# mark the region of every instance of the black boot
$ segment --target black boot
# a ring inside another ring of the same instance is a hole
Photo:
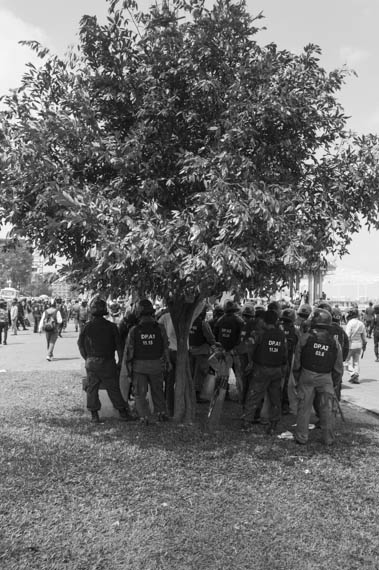
[[[129,413],[127,409],[120,409],[119,411],[120,421],[126,421],[124,422],[131,421],[132,421],[132,418]]]
[[[94,423],[101,423],[100,417],[99,416],[98,411],[91,411],[91,422]]]

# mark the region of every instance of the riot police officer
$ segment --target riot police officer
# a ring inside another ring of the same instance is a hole
[[[168,421],[163,385],[164,379],[164,370],[170,370],[171,366],[169,354],[167,335],[164,326],[154,319],[155,310],[151,302],[147,299],[142,299],[137,308],[138,324],[132,327],[126,341],[120,376],[120,381],[123,385],[127,383],[127,378],[131,378],[133,383],[136,409],[142,424],[148,425],[150,421],[150,416],[146,398],[149,386],[154,409],[159,421]]]
[[[277,326],[278,320],[278,313],[275,311],[267,310],[264,315],[264,330],[258,334],[252,347],[253,374],[249,381],[245,418],[243,424],[243,429],[248,429],[255,421],[255,415],[256,411],[260,406],[267,392],[269,400],[269,423],[267,429],[267,433],[271,435],[275,433],[277,424],[280,418],[281,406],[281,380],[285,373],[287,362],[287,349],[285,336],[283,331]]]
[[[131,419],[128,409],[128,405],[123,398],[119,386],[119,370],[115,358],[115,352],[118,356],[118,362],[121,363],[122,353],[121,342],[117,326],[103,317],[108,313],[105,300],[96,297],[89,306],[92,318],[83,328],[79,334],[78,345],[80,353],[85,360],[87,379],[86,391],[87,395],[87,408],[91,411],[92,421],[96,423],[100,422],[98,411],[102,408],[98,393],[101,385],[105,388],[113,405],[119,412],[121,420],[126,421]]]
[[[333,382],[334,377],[340,378],[343,373],[342,351],[339,342],[335,339],[331,329],[332,321],[331,314],[326,310],[316,308],[310,322],[310,330],[302,335],[296,347],[294,360],[293,373],[298,386],[298,406],[295,439],[299,444],[306,444],[308,440],[308,431],[311,412],[315,394],[318,394],[320,420],[323,442],[327,445],[334,443],[335,397]]]

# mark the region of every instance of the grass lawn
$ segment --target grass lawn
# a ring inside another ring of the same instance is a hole
[[[166,423],[142,428],[135,423],[124,424],[114,419],[95,427],[83,413],[80,375],[66,373],[34,373],[0,374],[0,454],[0,568],[6,570],[61,569],[84,570],[200,570],[379,569],[378,496],[379,451],[378,444],[378,419],[352,407],[344,406],[347,423],[337,422],[338,442],[333,448],[323,448],[319,430],[312,430],[310,444],[304,448],[290,441],[267,436],[259,425],[251,434],[239,430],[237,404],[227,403],[222,430],[212,435],[201,429],[202,417],[196,427],[181,427]],[[295,420],[285,417],[283,432]],[[204,414],[207,407],[199,405],[199,414]]]

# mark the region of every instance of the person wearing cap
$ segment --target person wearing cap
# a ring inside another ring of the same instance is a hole
[[[339,343],[334,337],[331,330],[332,318],[329,312],[323,309],[316,308],[313,313],[308,331],[301,336],[295,350],[293,372],[298,392],[298,406],[295,436],[295,441],[300,444],[306,444],[308,440],[309,422],[316,393],[318,395],[320,420],[322,439],[325,445],[333,444],[335,439],[334,426],[336,407],[333,380],[334,376],[340,377],[343,373],[342,349]]]
[[[282,379],[285,373],[287,362],[287,352],[286,339],[282,330],[277,326],[278,320],[278,313],[275,311],[267,310],[264,315],[264,328],[256,337],[252,349],[252,375],[250,379],[246,405],[245,417],[243,423],[243,428],[248,429],[256,422],[255,417],[256,411],[261,405],[266,393],[269,401],[268,411],[269,415],[269,421],[266,432],[271,435],[275,433],[277,425],[280,419],[281,407],[281,385]]]
[[[87,407],[91,412],[92,422],[100,423],[99,413],[101,406],[99,395],[100,386],[105,388],[114,407],[119,412],[120,420],[125,421],[132,419],[128,408],[128,404],[122,396],[119,384],[119,367],[114,356],[117,354],[119,364],[122,358],[122,350],[120,336],[116,325],[105,318],[108,313],[105,300],[96,297],[90,305],[91,318],[79,333],[78,346],[81,356],[85,359]]]
[[[142,423],[148,425],[150,420],[148,403],[146,399],[149,386],[150,387],[152,402],[159,421],[168,421],[163,385],[164,381],[164,370],[171,370],[167,336],[164,326],[154,319],[155,310],[151,302],[147,299],[143,299],[138,304],[137,313],[139,320],[138,324],[132,327],[126,341],[122,362],[120,377],[120,382],[125,383],[127,378],[131,378],[133,383],[136,409]]]
[[[365,327],[362,321],[358,318],[359,313],[357,308],[353,308],[348,312],[347,319],[347,323],[345,331],[348,337],[349,343],[348,368],[351,374],[349,382],[356,384],[359,384],[360,360],[362,349],[365,350],[367,342]]]
[[[195,388],[196,400],[199,403],[206,402],[200,397],[209,368],[209,364],[208,360],[212,349],[214,350],[216,345],[216,341],[211,328],[209,324],[206,320],[207,306],[205,305],[199,314],[192,323],[189,334],[189,355],[191,372]]]
[[[18,299],[14,298],[11,303],[10,312],[10,319],[11,325],[12,335],[17,335],[18,327],[17,329],[18,313],[19,309],[18,304]]]
[[[379,305],[375,304],[377,305],[374,305],[374,311],[373,326],[372,324],[373,330],[374,352],[376,358],[376,362],[379,362]]]
[[[7,339],[9,323],[10,318],[9,313],[9,312],[6,301],[4,299],[0,299],[0,344],[3,343],[3,345],[7,345]]]

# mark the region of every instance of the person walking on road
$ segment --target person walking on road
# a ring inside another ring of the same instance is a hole
[[[105,388],[114,407],[119,413],[121,421],[128,421],[132,419],[128,409],[128,404],[124,399],[121,393],[119,383],[119,368],[122,358],[122,345],[117,325],[104,318],[108,313],[106,301],[98,297],[91,302],[90,307],[92,318],[83,328],[79,334],[78,345],[81,356],[85,359],[86,375],[86,384],[85,389],[87,396],[87,407],[91,414],[93,423],[100,423],[99,412],[101,408],[99,393],[100,385]],[[118,365],[114,357],[117,352]]]
[[[379,362],[379,305],[375,305],[374,308],[373,329],[374,351],[376,359],[376,362]]]
[[[12,300],[12,303],[10,309],[10,313],[11,325],[12,335],[17,335],[18,327],[17,329],[18,313],[18,302],[17,298],[16,298]]]
[[[3,345],[7,345],[7,339],[9,323],[9,312],[7,306],[7,304],[5,300],[1,299],[0,302],[0,344],[3,343]]]
[[[53,358],[53,354],[56,342],[58,338],[59,332],[59,325],[61,325],[63,321],[62,316],[59,310],[56,305],[56,301],[52,300],[49,307],[42,313],[41,319],[39,325],[39,333],[45,332],[47,345],[47,353],[46,360],[51,361]]]
[[[350,383],[359,384],[360,360],[362,349],[365,350],[367,343],[365,327],[363,322],[358,317],[358,309],[353,309],[349,310],[347,317],[348,320],[345,331],[349,339],[348,369],[351,375],[349,381]]]
[[[374,315],[374,310],[373,303],[374,302],[370,301],[368,307],[366,307],[364,314],[364,319],[366,330],[367,338],[371,338],[373,329]]]
[[[32,304],[33,327],[33,332],[38,334],[38,329],[41,317],[43,312],[43,308],[42,304],[39,300],[35,299]]]

